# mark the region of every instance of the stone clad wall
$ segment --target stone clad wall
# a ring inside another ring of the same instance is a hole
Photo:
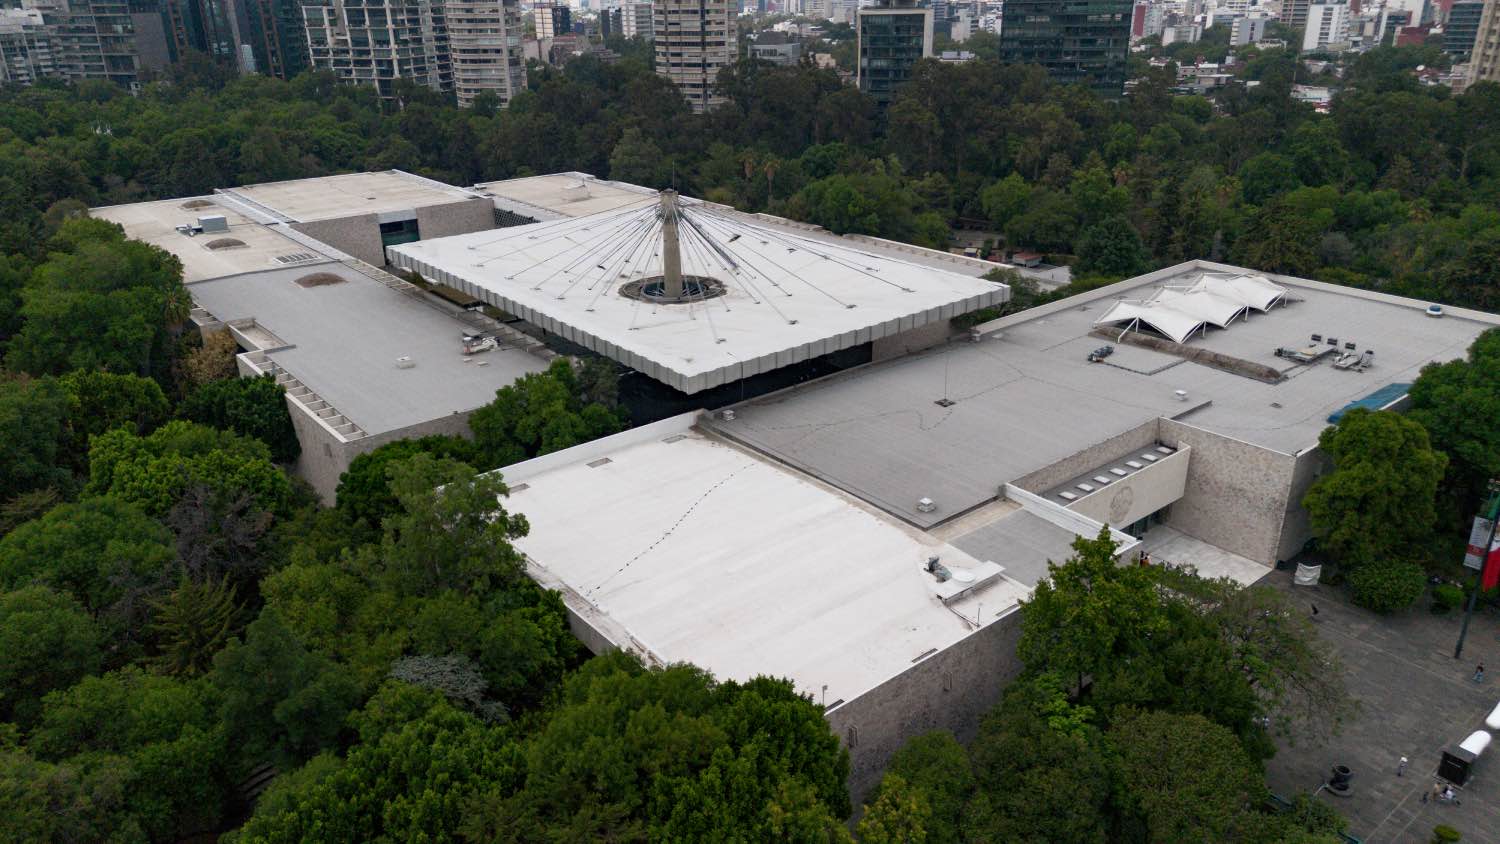
[[[1006,614],[965,639],[914,664],[911,668],[853,699],[830,709],[827,715],[830,726],[848,748],[851,759],[849,790],[856,809],[880,780],[892,756],[909,740],[930,730],[945,729],[954,733],[962,743],[974,739],[981,718],[999,702],[1003,690],[1023,669],[1015,650],[1020,636],[1020,609],[1012,606]]]
[[[1175,447],[1191,447],[1185,493],[1172,507],[1167,523],[1179,531],[1259,563],[1274,565],[1280,549],[1283,523],[1287,518],[1296,458],[1198,428],[1179,421],[1161,419],[1160,432],[1162,443]]]
[[[385,263],[377,216],[373,213],[333,219],[292,223],[291,228],[348,255],[377,267],[382,267]]]
[[[488,198],[476,198],[469,200],[417,208],[416,213],[420,236],[424,240],[488,230],[496,227],[494,203]]]
[[[1278,561],[1292,558],[1313,535],[1309,517],[1300,503],[1313,482],[1331,469],[1331,462],[1321,449],[1314,447],[1303,452],[1297,456],[1292,475],[1277,555]]]

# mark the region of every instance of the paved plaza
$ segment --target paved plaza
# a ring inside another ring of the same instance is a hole
[[[1476,611],[1461,660],[1452,659],[1463,613],[1432,616],[1426,598],[1406,613],[1384,618],[1349,603],[1344,589],[1328,586],[1294,587],[1289,571],[1274,571],[1262,582],[1292,595],[1294,606],[1311,613],[1311,604],[1318,605],[1317,621],[1321,637],[1341,654],[1350,691],[1363,710],[1341,733],[1320,744],[1305,742],[1283,747],[1267,765],[1269,786],[1284,798],[1317,790],[1334,764],[1345,764],[1353,770],[1353,795],[1347,798],[1318,795],[1350,819],[1350,833],[1368,844],[1427,843],[1436,824],[1447,823],[1462,832],[1464,842],[1500,842],[1500,744],[1480,757],[1457,805],[1421,803],[1422,792],[1432,787],[1441,750],[1483,727],[1484,718],[1500,699],[1500,617],[1491,611]],[[1470,681],[1478,662],[1484,662],[1490,675],[1481,684]],[[1402,755],[1410,760],[1404,777],[1396,777],[1396,766]]]

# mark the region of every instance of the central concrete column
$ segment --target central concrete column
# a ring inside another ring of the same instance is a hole
[[[665,298],[674,300],[683,297],[683,284],[679,244],[677,191],[668,189],[660,191],[660,213],[662,221],[662,257],[664,292]]]

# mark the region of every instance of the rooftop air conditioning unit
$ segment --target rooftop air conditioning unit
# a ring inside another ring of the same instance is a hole
[[[197,218],[198,228],[204,233],[210,233],[229,232],[229,227],[226,217],[222,215],[206,215]]]

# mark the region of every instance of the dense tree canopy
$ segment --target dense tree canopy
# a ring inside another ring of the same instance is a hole
[[[1436,523],[1435,498],[1447,461],[1444,455],[1432,450],[1427,431],[1422,425],[1395,412],[1357,408],[1344,413],[1337,425],[1323,430],[1318,443],[1333,462],[1333,470],[1315,481],[1302,501],[1324,547],[1352,565],[1411,553],[1416,545],[1433,533]]]

